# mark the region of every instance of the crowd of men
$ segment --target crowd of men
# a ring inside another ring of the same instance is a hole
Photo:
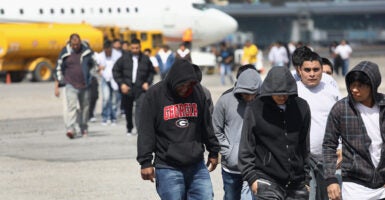
[[[223,93],[214,105],[209,92],[200,82],[202,75],[199,68],[186,57],[189,53],[184,45],[180,46],[183,57],[170,61],[171,52],[168,46],[164,46],[156,57],[159,69],[155,69],[151,58],[140,51],[140,40],[132,39],[129,51],[118,52],[113,50],[113,42],[106,42],[102,54],[96,59],[91,49],[81,40],[79,35],[73,34],[60,55],[56,70],[55,93],[58,97],[62,86],[65,97],[64,103],[66,135],[71,139],[75,137],[77,123],[83,138],[88,135],[89,106],[92,76],[102,73],[103,103],[103,123],[114,122],[118,105],[114,103],[120,94],[126,118],[127,135],[133,135],[132,109],[135,101],[135,124],[138,136],[137,146],[138,150],[137,160],[141,168],[141,177],[145,180],[156,181],[156,189],[161,199],[169,200],[190,199],[213,199],[214,195],[209,173],[221,162],[224,196],[225,200],[248,199],[318,199],[385,199],[385,152],[382,148],[385,137],[385,96],[377,91],[381,80],[378,64],[368,61],[362,61],[344,74],[348,95],[342,98],[337,84],[329,73],[333,70],[332,63],[305,46],[295,49],[290,59],[296,70],[290,71],[285,62],[276,62],[263,81],[254,63],[249,61],[239,68],[233,87]],[[158,70],[163,80],[153,85],[153,77]],[[221,55],[226,59],[226,45]],[[209,151],[205,159],[204,151]],[[226,61],[223,66],[226,73]]]

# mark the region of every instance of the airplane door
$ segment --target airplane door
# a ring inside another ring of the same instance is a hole
[[[175,26],[175,16],[176,16],[174,12],[172,10],[170,6],[166,6],[163,11],[163,24],[164,28],[174,28]]]

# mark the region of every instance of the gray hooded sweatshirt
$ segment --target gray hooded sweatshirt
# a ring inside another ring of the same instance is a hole
[[[232,92],[227,93],[220,97],[215,106],[212,119],[215,134],[220,144],[221,148],[220,152],[222,156],[221,161],[223,168],[229,172],[234,173],[240,173],[238,166],[238,153],[243,123],[243,116],[247,103],[242,98],[240,94],[242,93],[251,94],[257,94],[262,83],[261,77],[256,70],[248,69],[241,73]]]

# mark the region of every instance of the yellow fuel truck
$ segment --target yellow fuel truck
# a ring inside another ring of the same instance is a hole
[[[103,42],[103,32],[87,24],[69,24],[47,23],[0,23],[0,73],[6,73],[11,76],[12,82],[16,82],[21,81],[28,72],[31,72],[33,81],[47,81],[52,80],[54,70],[58,56],[61,50],[66,44],[71,33],[78,33],[83,41],[87,41],[93,50],[98,52],[102,50]]]

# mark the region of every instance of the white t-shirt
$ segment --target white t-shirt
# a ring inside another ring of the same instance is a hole
[[[322,155],[322,145],[325,133],[326,125],[328,116],[330,111],[333,106],[340,98],[340,94],[339,90],[330,84],[326,83],[321,80],[320,84],[314,87],[308,87],[303,84],[302,81],[297,81],[298,92],[298,96],[306,100],[309,105],[311,113],[310,139],[310,152],[315,155],[320,156]]]
[[[104,51],[100,52],[98,55],[97,59],[98,65],[103,66],[104,66],[104,70],[102,72],[102,76],[104,80],[111,83],[111,87],[115,90],[118,90],[118,86],[116,82],[115,82],[113,78],[112,69],[116,61],[120,58],[122,54],[120,51],[113,49],[110,57],[107,57]]]
[[[378,105],[375,105],[371,108],[364,105],[360,103],[356,103],[355,105],[358,110],[359,110],[360,114],[365,126],[367,134],[371,140],[371,144],[369,148],[369,150],[373,164],[376,168],[378,166],[381,156],[382,139],[381,136],[379,120],[379,109]]]
[[[139,56],[138,55],[134,55],[132,56],[133,64],[132,78],[132,82],[134,83],[136,82],[137,72],[138,66],[138,62]]]
[[[372,189],[356,183],[350,182],[343,182],[342,185],[342,192],[341,190],[342,195],[342,199],[351,200],[376,200],[385,198],[385,188],[383,187],[376,189]]]
[[[343,60],[344,58],[344,60],[349,58],[351,53],[352,53],[352,48],[347,44],[343,45],[338,45],[335,50],[335,53],[340,55]]]

